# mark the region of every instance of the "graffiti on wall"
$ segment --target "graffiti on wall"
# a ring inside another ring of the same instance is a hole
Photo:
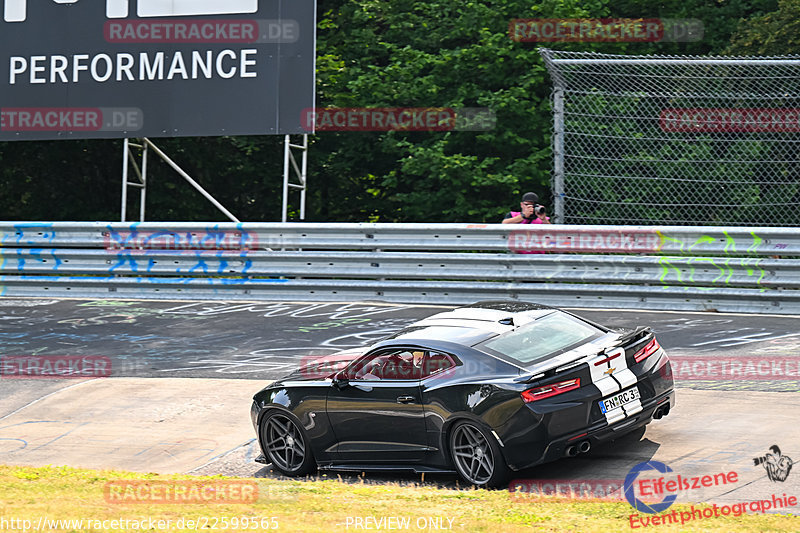
[[[134,222],[122,229],[118,225],[97,225],[94,233],[77,225],[73,228],[56,227],[51,223],[18,223],[3,232],[0,250],[0,271],[7,275],[0,279],[0,295],[5,295],[5,283],[12,280],[36,280],[44,283],[65,281],[78,283],[112,281],[149,285],[182,285],[212,287],[230,285],[253,286],[268,283],[285,283],[297,274],[281,270],[268,260],[267,251],[283,246],[281,233],[274,234],[275,242],[261,242],[252,225],[242,224],[211,225],[193,230],[144,229]],[[551,270],[538,272],[548,280],[618,283],[648,284],[666,287],[692,287],[708,290],[724,287],[754,287],[763,291],[785,286],[780,270],[788,263],[777,261],[776,256],[797,254],[797,244],[780,234],[762,235],[756,230],[734,232],[717,228],[704,233],[652,227],[608,227],[541,225],[526,225],[507,233],[509,250],[516,253],[539,252],[534,258]],[[593,262],[572,261],[568,268],[542,254],[561,253],[594,258]],[[608,255],[648,259],[633,265],[621,260],[596,261]],[[528,281],[523,271],[519,281]]]

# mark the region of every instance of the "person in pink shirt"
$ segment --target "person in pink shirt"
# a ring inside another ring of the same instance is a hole
[[[521,211],[517,212],[512,211],[507,214],[502,222],[504,224],[550,224],[549,217],[546,216],[546,211],[544,206],[538,204],[538,195],[532,192],[526,192],[523,196],[520,205]]]
[[[520,205],[521,211],[517,212],[513,211],[509,212],[502,221],[503,224],[551,224],[549,217],[546,216],[546,211],[544,206],[538,204],[538,195],[532,192],[526,192],[522,197]],[[523,254],[543,254],[543,251],[513,249],[514,253]]]

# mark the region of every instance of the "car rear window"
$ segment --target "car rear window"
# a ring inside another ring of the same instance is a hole
[[[524,365],[534,364],[567,351],[601,336],[605,333],[597,327],[565,313],[559,312],[554,312],[517,328],[512,331],[487,340],[477,345],[480,349],[485,349],[492,353],[510,358]]]

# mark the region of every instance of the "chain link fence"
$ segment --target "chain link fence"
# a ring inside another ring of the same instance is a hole
[[[554,134],[553,139],[554,163],[553,186],[556,221],[574,224],[626,224],[762,226],[800,226],[800,62],[800,56],[759,58],[612,55],[589,52],[569,52],[540,49],[553,81]]]

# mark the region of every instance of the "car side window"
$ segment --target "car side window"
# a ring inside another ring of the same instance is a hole
[[[432,375],[441,373],[457,365],[453,357],[447,354],[422,350],[400,349],[372,354],[355,362],[346,372],[348,379],[365,381],[388,380],[418,380]]]
[[[384,351],[368,356],[361,360],[348,370],[348,379],[370,381],[383,380],[413,380],[420,379],[420,370],[424,351],[401,350]]]
[[[459,364],[453,356],[445,353],[432,351],[427,353],[423,363],[422,371],[423,377],[426,377],[443,373],[447,370],[453,368]]]

